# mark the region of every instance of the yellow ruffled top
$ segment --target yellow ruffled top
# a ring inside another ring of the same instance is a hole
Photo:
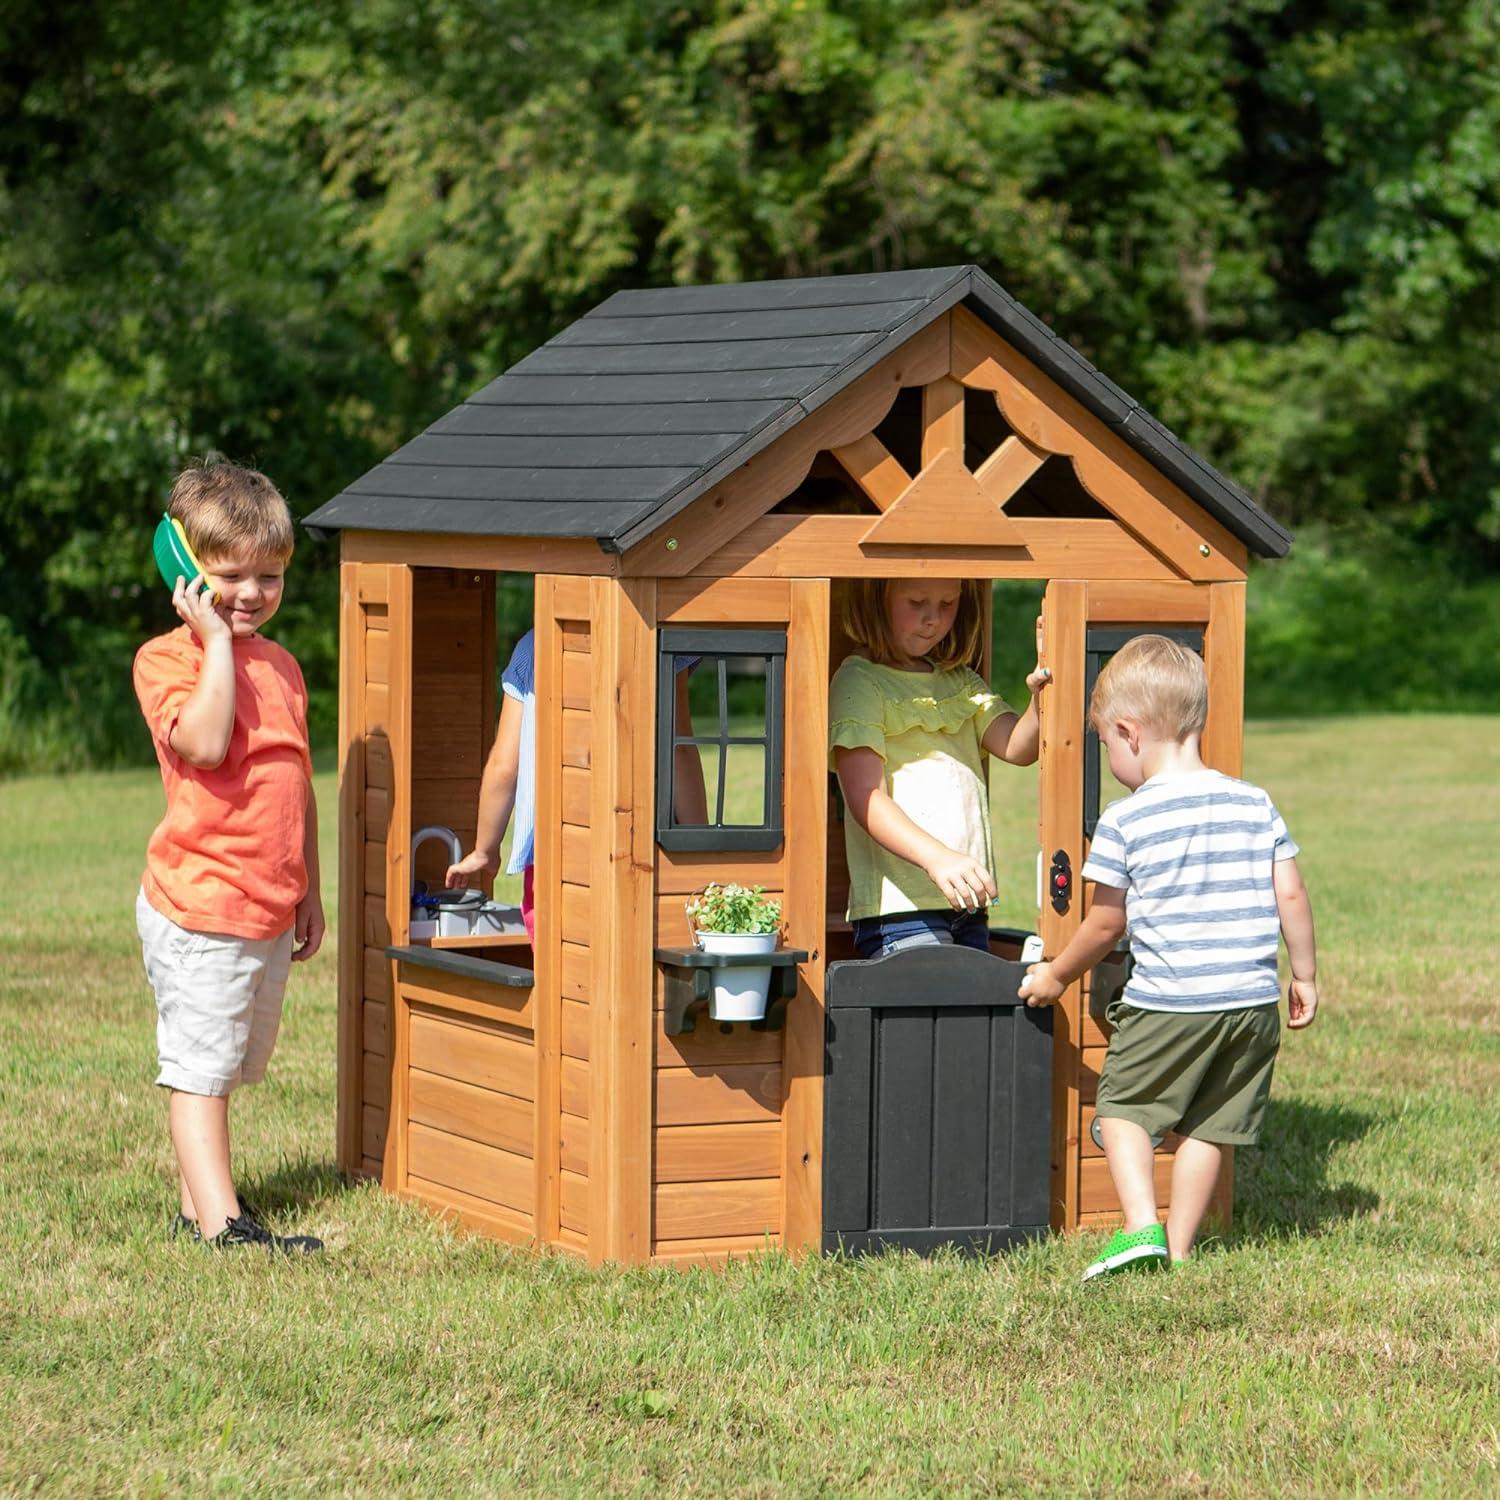
[[[981,741],[991,722],[1011,710],[970,667],[906,672],[852,655],[841,664],[830,687],[830,765],[836,748],[872,748],[885,762],[885,789],[914,823],[949,847],[969,854],[993,872],[988,803]],[[947,909],[948,901],[922,870],[883,849],[851,818],[845,817],[845,833],[851,879],[849,919],[916,910]]]

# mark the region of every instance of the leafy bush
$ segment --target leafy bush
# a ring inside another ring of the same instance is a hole
[[[1249,716],[1299,716],[1366,710],[1427,710],[1494,711],[1500,708],[1500,675],[1495,668],[1495,642],[1500,639],[1500,578],[1463,578],[1451,561],[1389,538],[1377,540],[1308,530],[1298,534],[1292,554],[1283,561],[1259,565],[1252,571],[1247,602],[1246,711]]]

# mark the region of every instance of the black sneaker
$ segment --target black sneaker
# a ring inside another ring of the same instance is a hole
[[[174,1215],[169,1225],[169,1238],[173,1240],[183,1237],[195,1242],[202,1239],[197,1220],[186,1217],[179,1209]],[[237,1190],[236,1195],[240,1205],[240,1217],[248,1219],[256,1223],[264,1223],[261,1213]]]
[[[270,1252],[279,1252],[289,1255],[319,1252],[325,1247],[320,1239],[306,1235],[276,1235],[243,1213],[237,1218],[231,1219],[217,1235],[201,1239],[203,1244],[212,1248],[228,1248],[256,1244]]]

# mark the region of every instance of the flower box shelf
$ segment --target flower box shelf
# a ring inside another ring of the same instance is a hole
[[[655,948],[655,957],[664,974],[665,1029],[668,1035],[686,1035],[694,1030],[697,1011],[709,1005],[712,986],[711,970],[715,968],[768,967],[772,969],[772,987],[764,1019],[747,1023],[754,1031],[780,1030],[784,1024],[786,1004],[798,989],[797,965],[809,961],[810,952],[800,949],[779,949],[769,953],[736,955],[709,953],[697,948]]]

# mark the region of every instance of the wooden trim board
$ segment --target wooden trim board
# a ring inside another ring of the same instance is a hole
[[[800,968],[798,992],[788,1005],[783,1047],[783,1155],[780,1171],[782,1199],[780,1223],[786,1248],[795,1255],[817,1250],[821,1243],[824,1062],[827,838],[827,780],[821,769],[826,763],[829,660],[829,582],[818,580],[793,583],[788,634],[787,699],[798,708],[786,715],[786,764],[802,769],[784,779],[787,833],[784,917],[788,944],[814,955]]]
[[[379,531],[352,529],[341,532],[341,556],[347,561],[398,564],[406,566],[516,572],[614,576],[620,572],[620,556],[604,552],[592,538],[493,537],[461,534]]]
[[[589,1068],[590,1167],[589,1188],[590,1260],[640,1264],[650,1258],[652,1226],[652,1150],[654,818],[636,811],[653,807],[656,667],[655,638],[656,580],[594,580],[591,589],[593,702],[611,709],[596,716],[591,783],[592,868],[589,942],[596,972],[611,976],[593,997]]]
[[[872,523],[867,516],[779,515],[762,516],[728,539],[703,563],[701,576],[739,579],[893,577],[924,575],[991,578],[1071,578],[1174,581],[1179,575],[1116,521],[1109,519],[1007,518],[1020,536],[1019,546],[986,547],[941,543],[866,545],[864,538]]]
[[[336,1156],[341,1171],[360,1171],[362,1159],[363,1055],[363,941],[365,809],[365,730],[364,703],[366,644],[365,610],[361,595],[362,574],[373,570],[346,560],[340,563],[340,668],[338,750],[339,761],[338,822],[338,988],[336,1120]],[[382,603],[385,595],[383,576],[380,591]]]
[[[1039,926],[1046,954],[1057,955],[1081,923],[1082,824],[1086,586],[1081,581],[1053,581],[1043,599],[1043,663],[1051,669],[1053,681],[1041,699],[1040,802],[1040,844],[1045,865],[1059,848],[1068,854],[1074,878],[1074,895],[1065,913],[1059,913],[1044,899]],[[1053,1228],[1067,1231],[1076,1226],[1079,1209],[1078,1188],[1079,1136],[1078,1053],[1082,1019],[1082,983],[1075,982],[1054,1006],[1053,1143],[1052,1180]]]

